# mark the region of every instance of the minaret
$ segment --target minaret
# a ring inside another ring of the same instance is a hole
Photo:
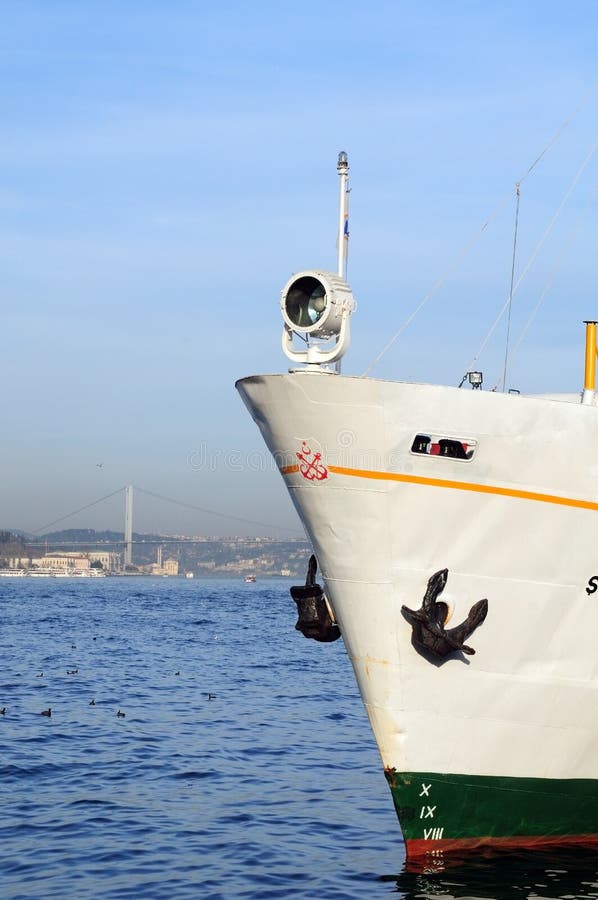
[[[132,564],[132,530],[133,508],[133,487],[129,485],[125,487],[125,515],[124,538],[124,563],[125,567]]]

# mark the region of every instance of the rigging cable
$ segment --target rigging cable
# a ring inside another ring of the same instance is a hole
[[[511,353],[511,360],[516,354],[552,285],[579,233],[582,225],[598,195],[598,186],[595,186],[593,190],[589,201],[574,225],[559,257],[548,278],[537,302],[522,330]],[[493,392],[497,390],[500,379],[499,378],[492,388]]]
[[[528,260],[513,289],[512,294],[516,293],[523,279],[531,267],[562,211],[570,196],[598,148],[598,141],[596,141],[575,175],[560,204]],[[466,369],[466,373],[472,370],[495,330],[509,304],[510,300],[509,297],[499,312],[495,320],[477,352]]]
[[[506,339],[502,389],[504,393],[506,379],[508,360],[511,319],[514,279],[518,229],[520,201],[520,182],[515,185],[516,191],[516,206],[514,232],[512,260],[507,324]]]
[[[362,372],[362,377],[367,377],[400,336],[409,326],[418,313],[442,286],[452,272],[478,241],[490,223],[504,207],[512,195],[510,189],[508,194],[498,203],[494,210],[479,229],[454,256],[441,276],[366,369]],[[564,131],[585,105],[598,87],[598,82],[584,95],[575,109],[561,124],[540,153],[518,181],[519,186],[527,178],[558,140]]]
[[[457,267],[477,242],[493,219],[501,212],[511,196],[510,194],[503,198],[480,228],[449,262],[449,264],[440,277],[399,328],[376,357],[364,371],[361,376],[366,378],[400,336],[408,327],[428,301],[437,293],[449,276]]]

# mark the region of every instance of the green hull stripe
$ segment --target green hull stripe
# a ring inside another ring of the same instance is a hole
[[[401,773],[391,769],[385,771],[405,841],[435,841],[468,839],[529,837],[552,838],[598,834],[598,780],[523,778],[431,773]]]

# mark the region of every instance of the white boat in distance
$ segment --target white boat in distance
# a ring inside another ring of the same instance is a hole
[[[296,367],[286,374],[243,377],[236,385],[276,462],[315,552],[305,588],[294,589],[302,633],[326,641],[342,635],[378,746],[410,858],[488,845],[506,847],[598,843],[598,657],[595,636],[598,631],[598,410],[596,406],[596,322],[586,324],[586,380],[580,394],[544,397],[482,391],[475,372],[466,388],[340,376],[336,364],[348,344],[353,298],[344,276],[348,162],[344,153],[337,164],[340,177],[339,264],[336,274],[314,270],[294,275],[282,290],[283,348]],[[316,584],[316,559],[325,587]]]
[[[95,569],[83,570],[78,570],[73,568],[61,569],[46,567],[39,567],[28,569],[8,569],[0,570],[0,577],[29,577],[90,578],[107,577],[104,571]]]

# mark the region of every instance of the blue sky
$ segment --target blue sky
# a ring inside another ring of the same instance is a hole
[[[68,2],[24,0],[3,5],[0,32],[0,284],[2,323],[3,442],[1,446],[0,527],[35,530],[128,483],[223,514],[211,516],[139,495],[135,504],[135,527],[183,533],[300,535],[293,509],[233,386],[238,376],[287,368],[280,350],[279,292],[292,272],[313,267],[335,268],[336,153],[347,150],[351,168],[351,241],[348,277],[359,303],[343,372],[360,375],[500,202],[506,201],[475,247],[372,372],[379,377],[458,383],[508,295],[513,234],[514,186],[568,118],[570,123],[522,186],[517,264],[521,272],[596,140],[598,9],[593,2],[313,2],[183,2]],[[595,283],[598,163],[592,156],[516,296],[512,317],[513,342],[549,281],[552,287],[510,370],[509,385],[527,391],[580,389],[583,364],[581,319],[598,315]],[[119,495],[61,523],[62,527],[122,527],[123,498]],[[489,387],[501,373],[505,331],[502,323],[479,363]],[[584,222],[554,275],[553,271],[581,216]],[[264,527],[225,518],[226,514],[265,523]]]

